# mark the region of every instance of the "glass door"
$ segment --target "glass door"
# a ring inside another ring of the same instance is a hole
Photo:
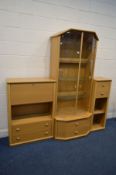
[[[60,54],[59,69],[58,88],[58,93],[57,106],[57,110],[58,114],[64,114],[62,115],[69,114],[76,114],[76,110],[77,88],[78,77],[80,58],[80,54],[81,36],[81,32],[79,32],[74,30],[70,30],[62,35],[61,34],[60,49]]]
[[[83,37],[83,41],[82,50],[81,59],[80,68],[79,79],[78,94],[78,98],[77,111],[82,113],[86,111],[88,111],[89,107],[90,98],[92,82],[93,73],[94,65],[95,59],[94,61],[95,55],[96,41],[93,34],[88,32],[84,32]]]

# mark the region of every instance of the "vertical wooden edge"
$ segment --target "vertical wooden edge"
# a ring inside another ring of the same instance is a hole
[[[11,121],[12,123],[11,114],[11,107],[10,94],[11,96],[10,91],[10,84],[7,84],[7,106],[8,120],[8,132],[9,140],[9,144],[12,144],[11,135],[12,135],[11,128]]]
[[[105,113],[105,117],[104,126],[104,128],[106,124],[107,114],[109,104],[109,100],[110,96],[111,88],[112,81],[108,81],[110,82],[109,93],[109,95],[107,99],[107,103]]]
[[[51,52],[50,67],[50,78],[54,78],[56,81],[55,88],[54,92],[55,91],[54,106],[54,115],[55,115],[57,108],[57,97],[58,83],[59,69],[59,65],[60,49],[60,36],[52,38],[51,39]]]
[[[51,50],[50,55],[51,59],[50,57],[50,78],[52,78],[56,80],[57,80],[58,76],[59,61],[60,47],[60,35],[59,37],[51,38],[51,46],[50,50]]]
[[[81,64],[82,50],[83,44],[84,32],[81,33],[81,37],[80,50],[80,56],[79,60],[80,58],[79,67],[77,81],[77,89],[76,102],[76,108],[77,110],[78,100],[78,92],[79,86],[80,74]]]

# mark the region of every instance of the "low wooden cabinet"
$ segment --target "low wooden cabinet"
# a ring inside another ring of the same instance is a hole
[[[54,104],[55,94],[55,81],[51,79],[46,79],[36,78],[30,79],[32,78],[22,79],[24,78],[20,79],[16,78],[18,79],[8,79],[7,83],[8,87],[8,105],[9,125],[9,137],[10,145],[15,145],[32,141],[37,140],[39,140],[53,137],[53,122],[54,108],[55,102]]]
[[[94,77],[93,86],[92,96],[90,110],[93,115],[92,114],[92,118],[91,131],[95,131],[97,130],[104,129],[105,127],[107,111],[108,104],[110,91],[111,85],[111,81],[112,80],[101,77],[96,77],[95,79]]]

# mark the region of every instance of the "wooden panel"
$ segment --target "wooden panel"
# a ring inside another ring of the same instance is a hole
[[[54,88],[53,84],[49,83],[31,83],[27,84],[12,84],[11,87],[11,103],[12,105],[21,104],[35,103],[39,102],[43,102],[52,101],[53,99]]]
[[[104,97],[102,98],[107,97],[109,96],[110,86],[110,82],[97,82],[96,85],[96,95],[95,93],[96,98],[101,98]]]

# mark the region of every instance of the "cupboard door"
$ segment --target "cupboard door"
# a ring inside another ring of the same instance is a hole
[[[96,46],[96,41],[93,34],[86,32],[84,32],[83,38],[82,51],[80,65],[79,79],[78,92],[78,97],[77,110],[80,111],[87,111],[89,109],[89,105],[91,92],[92,85],[93,71],[94,67]]]
[[[81,32],[79,31],[71,30],[69,31],[68,31],[65,33],[61,35],[60,48],[60,58],[65,58],[63,59],[69,58],[71,61],[71,59],[75,59],[80,58],[80,52],[81,36]]]
[[[53,99],[53,95],[54,89],[53,84],[49,83],[29,83],[27,84],[12,84],[11,87],[11,103],[12,105],[21,104],[27,104],[32,103],[45,102],[52,101]]]

